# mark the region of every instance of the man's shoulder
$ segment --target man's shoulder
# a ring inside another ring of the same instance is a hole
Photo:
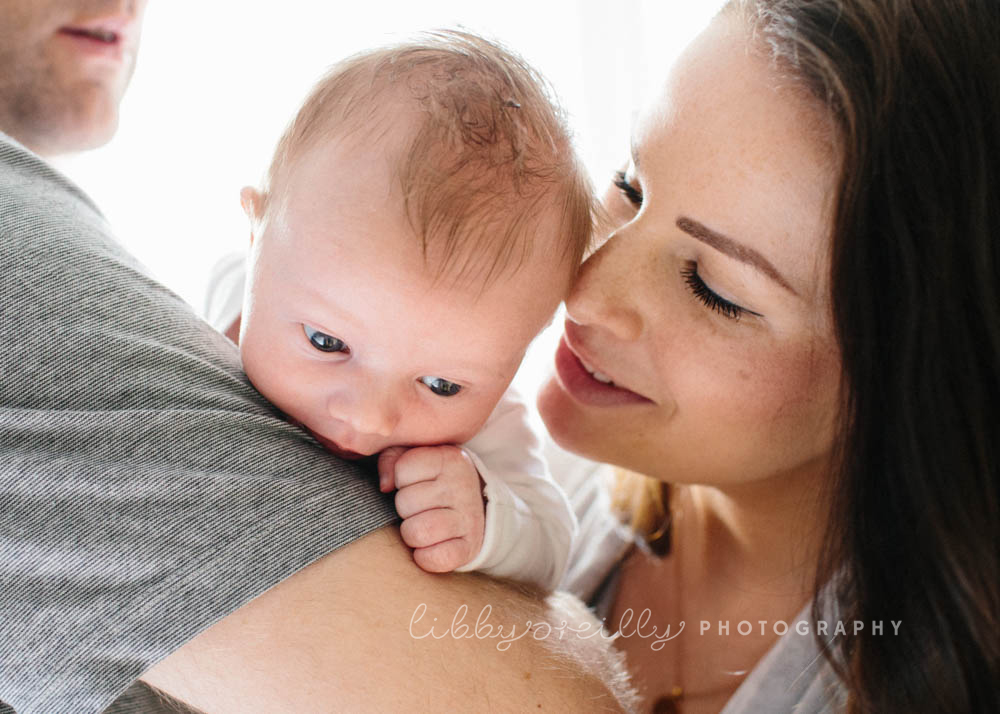
[[[527,588],[476,574],[430,575],[416,568],[395,527],[387,527],[360,538],[285,581],[195,640],[145,677],[148,682],[198,707],[226,711],[225,704],[202,698],[192,680],[216,677],[197,666],[209,653],[228,652],[234,657],[214,685],[261,687],[259,692],[246,692],[247,703],[261,696],[277,696],[286,707],[307,709],[328,687],[344,710],[428,710],[521,711],[528,710],[619,711],[633,702],[622,662],[592,615],[571,596],[559,594],[545,598]],[[261,658],[267,661],[267,675],[256,684],[228,681],[227,675],[254,660],[264,670]],[[302,678],[290,687],[289,676]]]
[[[9,215],[18,204],[39,207],[41,215],[45,215],[46,209],[61,198],[67,199],[89,213],[100,215],[97,206],[82,189],[42,158],[35,154],[8,135],[0,131],[0,185],[3,189],[3,213]]]

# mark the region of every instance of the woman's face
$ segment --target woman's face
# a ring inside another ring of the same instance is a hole
[[[555,440],[566,448],[589,457],[680,483],[734,484],[824,467],[832,447],[839,392],[839,361],[829,305],[829,234],[839,158],[824,110],[750,49],[744,28],[735,17],[717,18],[677,62],[659,98],[640,117],[634,130],[630,162],[605,195],[605,205],[614,221],[614,233],[585,264],[568,302],[565,334],[556,356],[557,375],[542,389],[538,407]]]

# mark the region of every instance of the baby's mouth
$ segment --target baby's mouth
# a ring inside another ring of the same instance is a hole
[[[342,448],[341,446],[334,441],[314,431],[301,422],[285,414],[288,421],[292,424],[306,431],[327,450],[340,458],[353,461],[366,458],[370,455],[363,454]]]
[[[342,448],[335,442],[307,428],[305,429],[329,451],[340,458],[347,460],[359,460],[367,457],[368,455],[359,453]]]

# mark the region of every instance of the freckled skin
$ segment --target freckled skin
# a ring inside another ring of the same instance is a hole
[[[587,400],[586,382],[559,375],[544,386],[537,404],[555,440],[569,450],[670,483],[671,554],[661,559],[636,548],[626,560],[607,622],[620,628],[627,613],[649,612],[659,630],[678,622],[790,621],[810,600],[828,509],[825,500],[839,401],[840,366],[829,301],[830,198],[835,194],[839,156],[824,113],[758,56],[736,14],[721,14],[683,54],[657,100],[641,114],[633,132],[634,160],[625,167],[625,190],[612,185],[604,199],[614,225],[609,239],[584,265],[567,301],[567,337],[591,366],[647,400]],[[638,636],[617,639],[637,686],[653,701],[682,687],[686,714],[718,713],[743,679],[722,672],[749,672],[778,638],[772,633],[748,637],[689,631],[656,652]],[[770,276],[682,229],[687,218],[763,257],[773,269]]]
[[[827,137],[822,111],[793,90],[778,87],[764,60],[748,55],[743,33],[720,21],[685,53],[657,101],[641,115],[632,138],[639,160],[626,168],[626,180],[643,195],[640,209],[612,185],[604,199],[616,227],[611,237],[585,264],[566,305],[594,367],[654,402],[618,408],[590,407],[573,400],[556,378],[547,383],[538,404],[550,432],[563,446],[589,457],[680,483],[736,484],[809,469],[826,462],[832,445],[839,381],[839,359],[830,316],[826,252],[830,222],[829,198],[835,191],[837,154]],[[688,217],[764,255],[798,295],[753,268],[718,251],[677,228],[680,217]],[[746,314],[733,321],[702,303],[681,275],[693,262],[703,282],[718,295],[763,317]]]

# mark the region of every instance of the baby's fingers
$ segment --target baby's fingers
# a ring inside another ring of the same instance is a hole
[[[377,466],[379,477],[379,490],[385,494],[396,487],[396,465],[401,456],[408,450],[404,447],[395,446],[383,450],[379,455]]]
[[[397,513],[404,520],[426,511],[439,510],[446,510],[452,507],[453,498],[444,485],[437,481],[424,481],[400,488],[396,493],[394,502]]]
[[[460,538],[456,538],[428,547],[416,549],[413,554],[414,562],[422,569],[427,572],[438,573],[450,572],[460,567],[471,560],[467,540]]]
[[[446,508],[435,508],[430,510],[426,510],[403,520],[400,529],[401,537],[408,546],[415,549],[428,547],[463,535],[461,527],[461,522],[456,512]]]

